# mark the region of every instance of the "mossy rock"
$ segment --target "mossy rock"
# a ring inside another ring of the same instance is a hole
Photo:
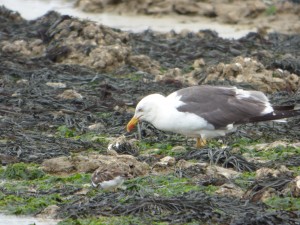
[[[19,163],[15,163],[17,164],[12,164],[8,165],[6,169],[4,170],[2,174],[3,178],[8,179],[13,179],[22,180],[20,179],[28,180],[32,180],[41,178],[45,176],[45,173],[40,169],[39,169],[37,165],[31,164]]]

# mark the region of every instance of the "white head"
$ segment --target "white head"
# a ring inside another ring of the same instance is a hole
[[[143,98],[137,105],[135,110],[135,114],[134,116],[127,125],[127,130],[128,132],[132,130],[139,121],[146,121],[152,123],[155,119],[158,114],[159,107],[163,104],[166,98],[162,95],[158,94],[152,94]]]

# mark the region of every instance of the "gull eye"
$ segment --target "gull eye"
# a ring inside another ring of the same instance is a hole
[[[140,108],[136,111],[141,112],[143,112],[143,110],[144,109]]]

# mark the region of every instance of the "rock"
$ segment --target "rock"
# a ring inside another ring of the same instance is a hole
[[[225,4],[216,4],[214,5],[215,9],[215,12],[218,17],[218,20],[223,22],[225,23],[234,24],[238,23],[238,22],[244,13],[245,8],[242,6],[241,2],[235,2],[235,5]],[[239,7],[235,6],[238,5],[239,5]]]
[[[148,14],[167,14],[173,11],[173,9],[174,5],[169,1],[156,1],[155,4],[148,3],[148,7],[145,9],[145,13]]]
[[[28,85],[29,83],[30,82],[26,79],[21,79],[16,82],[18,85]]]
[[[131,55],[127,58],[127,62],[128,64],[138,68],[139,70],[155,75],[159,75],[161,74],[160,69],[160,63],[152,59],[148,56],[144,55]]]
[[[290,197],[292,196],[296,198],[300,197],[300,176],[296,176],[293,180],[290,181],[280,193],[281,194],[286,197]]]
[[[174,4],[173,9],[176,13],[180,14],[189,15],[194,15],[199,13],[199,5],[195,2],[189,1],[191,2],[187,3],[186,0],[176,0]]]
[[[31,52],[31,55],[35,56],[43,54],[45,50],[45,47],[42,40],[40,39],[35,39],[28,43],[28,47]]]
[[[57,214],[60,209],[60,207],[56,205],[50,205],[46,207],[43,211],[38,214],[37,215],[38,218],[48,219],[52,219],[56,218],[56,216]]]
[[[111,149],[108,149],[107,151],[107,155],[113,156],[117,156],[118,154],[115,150]]]
[[[196,59],[193,64],[193,67],[196,68],[200,68],[206,65],[204,59],[200,58],[202,59]]]
[[[38,39],[34,39],[30,42],[23,40],[16,40],[12,42],[8,41],[2,41],[0,45],[3,52],[12,53],[18,53],[26,55],[31,55],[33,56],[40,55],[44,52],[45,48],[45,47],[43,44],[42,40]]]
[[[0,14],[5,16],[6,19],[10,21],[17,22],[22,22],[23,20],[22,16],[17,11],[13,11],[8,9],[3,6],[0,9]]]
[[[209,17],[215,17],[216,15],[215,10],[213,4],[205,2],[197,2],[197,7],[198,5],[197,11],[198,9],[198,15],[201,15]]]
[[[113,150],[117,152],[119,154],[127,154],[135,156],[138,156],[139,154],[139,150],[136,139],[127,140],[125,136],[121,136],[111,141],[110,142],[108,146],[108,151]]]
[[[69,173],[74,172],[76,169],[75,165],[71,162],[70,158],[65,156],[61,156],[63,157],[59,157],[45,160],[42,164],[42,170],[48,173],[57,173],[55,174]]]
[[[129,46],[124,44],[128,38],[128,33],[124,32],[117,32],[112,29],[95,23],[91,21],[82,21],[78,19],[65,17],[64,19],[57,18],[57,21],[54,26],[49,27],[47,34],[50,34],[46,43],[39,39],[26,40],[17,40],[13,42],[7,41],[0,42],[0,46],[3,51],[11,53],[16,52],[31,56],[42,56],[46,52],[45,57],[55,62],[67,64],[77,64],[95,68],[101,71],[110,71],[124,65],[127,57],[129,56],[131,50]]]
[[[106,158],[107,161],[105,163],[103,160],[100,166],[109,166],[114,164],[123,167],[123,169],[127,171],[128,170],[133,177],[142,176],[146,175],[149,171],[149,167],[147,163],[137,161],[134,156],[128,155],[119,155],[115,157]],[[98,158],[100,159],[104,156],[102,156]]]
[[[76,192],[75,191],[75,195],[79,195],[84,196],[88,195],[88,194],[90,191],[91,184],[83,184],[83,187],[85,187],[80,190]]]
[[[195,165],[200,165],[204,168],[208,166],[208,164],[206,163],[198,163],[187,161],[183,159],[182,159],[178,161],[176,165],[178,168],[182,169],[186,169],[191,167]]]
[[[206,176],[206,169],[208,165],[207,163],[198,163],[187,161],[182,159],[178,161],[176,165],[176,173],[179,174],[180,177],[183,177],[182,176],[191,178],[196,179],[200,179]]]
[[[47,82],[46,85],[50,87],[57,88],[65,88],[68,86],[66,84],[59,82]]]
[[[255,195],[254,195],[253,199],[254,197],[253,201],[256,201],[261,200],[259,201],[265,202],[267,200],[272,197],[277,196],[277,193],[275,189],[270,187],[268,187],[264,189],[262,193],[259,192]]]
[[[258,151],[265,151],[276,148],[285,148],[289,147],[298,148],[300,147],[300,143],[298,142],[294,143],[290,143],[283,141],[279,140],[281,141],[275,141],[271,143],[263,143],[250,146],[247,146],[247,148],[252,149],[250,150],[254,149]]]
[[[20,94],[19,90],[15,91],[11,96],[12,97],[20,97],[21,96],[21,92]]]
[[[266,4],[262,1],[258,0],[253,0],[255,1],[248,1],[245,8],[243,9],[245,10],[244,15],[245,17],[254,18],[258,17],[260,14],[265,12],[267,8]]]
[[[88,127],[89,130],[93,131],[97,131],[105,129],[105,127],[103,123],[97,123],[93,124],[89,126]]]
[[[122,46],[118,44],[117,44],[113,46],[101,46],[93,50],[89,55],[90,57],[88,62],[91,66],[104,71],[111,71],[125,64],[125,60],[126,60],[129,54],[130,50],[128,47]]]
[[[29,52],[27,48],[27,42],[24,40],[17,40],[12,43],[8,42],[9,41],[2,42],[3,48],[2,46],[2,51],[5,52],[10,53],[17,52],[21,52],[26,55],[29,55]]]
[[[225,177],[227,179],[232,179],[240,175],[242,173],[233,170],[213,165],[214,166],[210,166],[210,164],[206,169],[206,174],[210,176],[218,176]]]
[[[168,174],[173,173],[175,168],[174,166],[176,161],[174,157],[168,156],[167,156],[163,158],[158,162],[157,162],[152,166],[152,170],[151,170],[153,174],[160,174],[160,175],[164,174]]]
[[[284,195],[288,196],[293,195],[291,196],[299,198],[300,196],[300,176],[296,176],[298,177],[295,177],[293,181],[289,183],[288,187],[284,190],[283,189],[283,193],[287,193]]]
[[[116,1],[108,0],[91,0],[93,1],[87,0],[78,0],[75,5],[84,11],[89,12],[103,12],[104,9],[108,7],[108,5]]]
[[[57,97],[65,100],[82,100],[83,98],[83,96],[79,93],[74,90],[65,90],[63,93],[58,95]]]
[[[184,146],[174,146],[171,150],[171,152],[178,154],[186,153],[187,150],[186,149]]]
[[[282,141],[276,141],[271,143],[270,143],[263,149],[266,150],[267,150],[275,148],[285,148],[289,146],[290,145],[286,142]]]
[[[59,174],[81,172],[79,173],[86,172],[93,172],[100,167],[104,168],[108,168],[116,166],[125,170],[131,171],[131,175],[135,177],[138,176],[142,176],[147,174],[149,170],[148,164],[141,162],[137,161],[134,156],[128,155],[101,155],[93,153],[86,154],[79,154],[72,157],[61,157],[45,160],[42,164],[42,169],[46,172]]]
[[[292,74],[288,74],[283,77],[273,77],[273,71],[265,69],[264,65],[251,58],[244,58],[239,56],[233,59],[232,63],[228,64],[220,63],[216,66],[211,67],[206,70],[208,74],[205,79],[203,83],[208,83],[215,80],[224,81],[228,81],[238,83],[246,83],[253,86],[258,90],[262,91],[266,93],[271,93],[276,91],[285,90],[290,90],[296,91],[299,86],[300,82],[300,78],[296,75]]]
[[[108,161],[112,158],[107,158],[104,156],[105,157],[100,159],[96,156],[98,155],[94,155],[88,154],[90,155],[85,155],[79,154],[78,156],[72,157],[71,162],[75,167],[77,172],[92,172],[98,168],[103,162],[103,160],[108,160]]]
[[[278,168],[280,169],[276,169],[266,168],[264,167],[257,170],[256,171],[256,179],[263,179],[269,177],[274,177],[287,176],[287,175],[291,176],[292,174],[292,173],[286,166],[282,165]]]
[[[176,160],[175,158],[170,156],[167,156],[165,157],[159,160],[161,161],[156,164],[158,164],[162,166],[171,166],[175,165]]]
[[[222,3],[215,3],[214,5],[215,13],[217,17],[218,21],[225,23],[234,24],[241,22],[245,18],[255,18],[266,11],[267,7],[262,1],[257,0],[255,1],[234,1],[234,4]]]
[[[252,185],[252,188],[247,190],[244,194],[242,198],[247,199],[253,202],[265,201],[274,196],[278,196],[278,191],[276,191],[276,189],[270,186],[266,186],[257,184],[253,187]]]
[[[231,183],[226,183],[222,185],[221,185],[218,190],[215,191],[215,193],[223,196],[232,196],[237,198],[241,198],[243,196],[244,192],[241,188]]]
[[[256,173],[256,179],[260,179],[265,178],[271,176],[273,176],[274,172],[274,170],[269,168],[261,168],[257,170]]]
[[[197,81],[194,77],[194,71],[189,72],[187,73],[183,73],[183,71],[181,69],[177,68],[171,68],[173,69],[168,69],[165,74],[161,75],[157,75],[155,78],[155,81],[160,82],[166,84],[177,84],[178,88],[181,88],[183,85],[184,84],[192,86],[193,85],[197,85]]]
[[[245,25],[249,29],[256,27],[266,27],[270,32],[291,33],[299,33],[300,28],[298,14],[300,7],[295,1],[267,1],[258,0],[232,1],[224,0],[220,1],[178,0],[142,0],[121,1],[119,0],[77,0],[75,5],[83,11],[92,12],[112,12],[118,14],[138,14],[171,15],[175,14],[184,15],[194,15],[190,18],[184,18],[184,20],[193,21],[202,20],[202,17],[208,17],[213,24],[216,20],[220,23],[238,24],[242,25],[243,30]]]
[[[210,165],[206,163],[197,163],[191,162],[184,160],[179,160],[177,164],[176,165],[176,169],[177,173],[181,173],[181,174],[189,177],[193,177],[195,179],[206,180],[209,178],[214,178],[222,180],[226,179],[227,180],[232,179],[240,175],[242,173],[233,170],[213,165]]]
[[[47,82],[46,85],[54,88],[66,88],[66,84],[65,83],[57,82]]]
[[[12,156],[7,154],[0,154],[0,159],[1,165],[4,165],[11,164],[19,162],[19,160],[16,156]]]

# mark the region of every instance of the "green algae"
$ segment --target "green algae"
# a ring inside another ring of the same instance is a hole
[[[149,221],[149,218],[143,218],[131,216],[122,216],[118,217],[114,216],[116,217],[100,217],[96,218],[76,219],[72,219],[70,218],[62,221],[57,224],[60,225],[134,225],[143,225],[147,224],[160,225],[165,225],[169,223],[159,222]]]
[[[152,175],[150,176],[137,178],[127,181],[127,189],[132,190],[138,191],[142,191],[151,195],[169,197],[181,195],[188,192],[193,191],[203,191],[209,194],[213,193],[219,188],[212,185],[204,186],[199,185],[195,182],[187,178],[180,178],[173,175]]]
[[[63,126],[59,126],[57,129],[57,135],[60,137],[68,138],[73,137],[77,136],[76,135],[76,130],[74,128],[70,128],[65,125],[61,125]]]
[[[264,203],[268,205],[271,209],[276,210],[296,211],[299,211],[300,209],[300,198],[290,197],[282,197],[274,196],[270,198],[269,198],[264,201]]]
[[[0,174],[2,178],[6,181],[0,185],[0,189],[6,191],[0,194],[0,210],[4,210],[16,214],[33,214],[38,213],[50,205],[58,205],[62,203],[68,203],[71,196],[74,196],[74,192],[67,194],[63,194],[61,190],[77,188],[79,190],[85,188],[90,181],[91,174],[87,174],[79,173],[66,176],[54,176],[44,173],[37,164],[16,163],[1,169]],[[202,186],[187,178],[182,178],[171,174],[169,175],[152,175],[145,177],[140,177],[129,180],[125,182],[128,191],[141,192],[154,196],[171,197],[180,195],[192,191],[204,192],[213,196],[218,187],[212,185],[206,186]],[[140,217],[109,217],[86,219],[70,219],[62,221],[60,224],[144,224]],[[280,198],[276,196],[266,200],[266,203],[271,209],[294,210],[299,210],[299,199],[290,197]],[[245,147],[241,150],[245,153],[250,153],[254,156],[274,158],[275,160],[285,158],[285,154],[278,155],[271,157],[270,154],[278,154],[282,151],[287,151],[289,156],[297,153],[298,149],[289,147],[285,148],[281,147],[270,149],[270,152],[262,151],[259,152]],[[247,189],[252,182],[255,176],[255,172],[244,172],[233,181],[244,189]],[[172,151],[173,146],[169,143],[161,144],[152,144],[144,143],[143,150],[154,148],[158,148],[159,154],[173,154]],[[88,189],[86,197],[92,197],[98,194],[99,189]],[[293,171],[297,174],[300,169],[297,167],[293,167]],[[119,200],[126,202],[127,198]],[[249,142],[242,143],[241,140],[240,146]],[[219,141],[212,144],[219,145]],[[33,193],[29,194],[33,189]],[[40,194],[43,192],[47,194]]]
[[[43,209],[50,205],[56,204],[62,202],[62,198],[60,194],[49,194],[51,195],[37,196],[31,196],[33,197],[25,196],[27,197],[21,196],[23,197],[13,195],[9,195],[4,197],[0,199],[0,209],[4,211],[4,210],[12,213],[18,215],[34,214],[39,212]]]
[[[111,118],[113,113],[111,112],[99,112],[95,113],[95,116],[102,119],[106,119]]]
[[[257,153],[257,157],[258,156],[264,159],[275,160],[285,160],[295,155],[300,154],[300,148],[288,147],[278,146],[278,147],[266,150],[267,151],[261,151]]]
[[[167,142],[157,143],[149,143],[142,141],[141,141],[137,143],[137,145],[140,151],[140,154],[152,154],[164,156],[173,156],[173,157],[185,155],[186,151],[179,151],[175,149],[175,150],[173,149],[174,145],[171,145],[173,144]]]
[[[258,157],[265,160],[280,161],[278,160],[282,161],[286,160],[295,155],[296,155],[300,154],[300,148],[290,147],[291,146],[286,147],[282,146],[277,146],[277,147],[269,149],[259,151],[254,148],[252,148],[250,149],[246,147],[241,150],[243,154],[245,154],[249,156],[250,157]]]
[[[46,174],[40,169],[38,165],[34,164],[16,163],[1,169],[0,174],[3,181],[0,185],[0,210],[8,213],[17,214],[33,214],[38,213],[48,206],[62,203],[70,201],[69,196],[73,196],[74,192],[87,188],[90,182],[91,174],[78,173],[66,176],[54,176]]]
[[[20,179],[27,180],[32,180],[41,178],[45,176],[45,174],[42,170],[38,168],[39,166],[35,164],[15,163],[17,164],[12,164],[8,165],[6,169],[1,171],[0,172],[2,178],[9,179],[15,179],[22,180]]]
[[[268,16],[274,16],[277,12],[278,10],[276,6],[275,5],[271,5],[265,10],[265,14]]]
[[[292,166],[288,167],[294,174],[294,176],[300,176],[300,166]]]
[[[249,188],[254,181],[255,180],[256,172],[244,172],[236,178],[234,179],[234,183],[241,187],[241,188],[245,189]]]
[[[104,146],[107,146],[109,142],[105,134],[99,134],[92,131],[88,132],[79,132],[74,128],[70,128],[64,125],[58,127],[56,132],[56,136],[62,138],[69,138],[86,142],[93,142],[98,143]]]

